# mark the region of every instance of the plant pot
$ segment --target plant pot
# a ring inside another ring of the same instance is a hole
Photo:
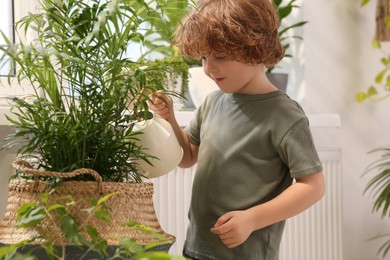
[[[118,246],[118,237],[129,237],[135,239],[139,245],[147,245],[158,242],[167,249],[174,243],[175,237],[163,231],[156,216],[153,203],[153,183],[102,182],[100,176],[94,171],[90,169],[80,169],[69,173],[47,172],[34,169],[24,161],[16,161],[13,165],[20,172],[26,174],[32,174],[36,177],[43,176],[49,176],[65,178],[85,174],[91,174],[97,181],[64,181],[51,190],[49,201],[56,203],[58,199],[68,195],[72,196],[74,201],[81,201],[76,207],[72,207],[71,213],[81,228],[92,224],[104,240],[111,246]],[[15,229],[18,211],[21,205],[28,202],[38,202],[41,194],[47,192],[47,183],[43,181],[12,180],[9,184],[9,193],[5,216],[0,225],[0,244],[15,244],[24,240],[29,240],[38,236],[46,235],[38,241],[38,246],[47,241],[54,245],[73,246],[64,236],[59,227],[59,220],[50,221],[46,218],[35,227]],[[106,202],[111,211],[109,223],[88,214],[85,209],[90,207],[86,199],[99,199],[115,192],[119,193],[110,197]],[[169,239],[166,244],[162,245],[160,240],[151,234],[130,228],[124,224],[130,221],[135,221],[150,228]]]
[[[169,75],[169,73],[167,73],[167,84],[166,89],[169,91],[180,93],[182,93],[182,89],[183,81],[182,77],[179,75]],[[175,96],[171,96],[171,98],[173,102],[173,106],[174,110],[178,111],[182,110],[185,106],[184,100],[180,97]]]
[[[116,251],[120,247],[116,245],[109,245],[107,248],[107,255],[103,255],[93,251],[88,251],[88,248],[77,246],[69,245],[65,247],[65,255],[64,260],[78,260],[83,259],[87,260],[92,259],[102,260],[106,260],[106,259],[114,256]],[[24,255],[31,255],[36,257],[40,260],[52,260],[53,258],[49,256],[43,247],[38,245],[29,244],[23,247],[17,249],[17,253]],[[145,251],[149,252],[168,252],[170,248],[171,244],[165,244],[167,245],[157,246]],[[58,252],[61,252],[62,248],[56,245],[55,248]],[[0,243],[0,247],[8,245]]]
[[[288,81],[288,74],[284,73],[277,73],[271,72],[273,73],[266,73],[266,75],[269,81],[280,90],[286,92]]]
[[[151,165],[142,160],[138,160],[136,161],[144,172],[145,177],[150,178],[154,178],[159,177],[168,173],[177,167],[181,160],[183,155],[183,151],[170,124],[165,120],[155,115],[152,119],[147,120],[136,123],[134,130],[143,133],[138,136],[139,141],[137,143],[143,147],[147,151],[144,151],[155,158],[150,158]]]
[[[88,250],[88,248],[77,246],[70,245],[65,247],[65,257],[62,259],[67,260],[93,259],[104,260],[114,256],[116,251],[120,246],[114,245],[107,245],[107,255],[100,254],[100,253]],[[17,249],[17,253],[24,255],[31,255],[36,257],[40,260],[52,260],[53,258],[48,255],[46,251],[42,246],[30,244],[23,247]],[[171,244],[166,244],[168,245],[157,246],[150,249],[146,250],[146,252],[168,252]],[[56,245],[55,248],[58,252],[61,252],[62,248]],[[0,243],[0,247],[5,246],[9,246],[6,244]]]

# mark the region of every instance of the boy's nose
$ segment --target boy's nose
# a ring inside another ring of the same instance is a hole
[[[217,69],[216,68],[213,63],[208,60],[204,60],[206,61],[203,61],[203,67],[205,72],[208,73],[213,72]]]

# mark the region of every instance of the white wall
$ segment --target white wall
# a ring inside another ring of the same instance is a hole
[[[374,34],[375,22],[375,1],[364,7],[360,8],[360,0],[304,0],[303,4],[304,18],[310,22],[304,27],[304,76],[306,91],[304,106],[307,113],[340,113],[342,126],[338,138],[341,144],[343,159],[342,169],[343,177],[343,242],[344,260],[364,260],[381,259],[375,254],[382,242],[378,241],[367,241],[371,238],[386,230],[390,232],[390,223],[389,219],[382,220],[379,214],[371,211],[373,201],[368,194],[362,194],[369,177],[362,175],[367,165],[374,160],[375,156],[367,155],[367,151],[382,145],[390,145],[389,131],[390,127],[389,113],[390,99],[380,103],[356,103],[355,98],[356,93],[365,89],[373,82],[376,72],[380,70],[379,58],[380,52],[371,48],[371,40]],[[327,136],[331,140],[336,136]]]
[[[0,221],[3,219],[8,200],[8,186],[9,178],[16,172],[12,167],[12,163],[16,157],[18,147],[7,150],[0,150]],[[13,130],[15,129],[2,125],[0,119],[0,140],[2,140],[8,135],[15,131]],[[4,145],[0,142],[0,146]],[[2,111],[0,108],[0,112]]]

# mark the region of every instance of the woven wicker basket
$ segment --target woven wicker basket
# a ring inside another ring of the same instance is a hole
[[[153,202],[153,183],[130,183],[102,182],[100,176],[94,171],[90,169],[80,169],[70,173],[64,173],[41,171],[33,169],[29,164],[24,161],[17,161],[12,164],[21,173],[32,174],[36,177],[41,176],[53,176],[65,178],[72,177],[82,174],[91,174],[97,181],[66,181],[57,186],[48,198],[55,199],[67,195],[72,195],[75,201],[85,198],[98,198],[116,192],[120,193],[111,197],[107,202],[108,206],[112,209],[111,214],[111,222],[107,223],[97,219],[92,219],[94,228],[96,227],[101,237],[107,240],[110,245],[118,245],[117,239],[124,236],[135,238],[139,244],[144,245],[159,241],[156,237],[141,231],[132,230],[124,225],[127,221],[136,221],[154,229],[159,233],[164,235],[174,243],[175,237],[164,232],[159,224],[155,212]],[[46,220],[41,223],[38,227],[25,229],[23,228],[18,229],[14,228],[16,222],[18,209],[23,203],[34,201],[38,201],[40,194],[45,193],[46,183],[41,181],[32,181],[18,180],[9,182],[9,193],[8,202],[5,215],[3,220],[0,224],[0,243],[7,244],[13,244],[26,239],[30,239],[41,234],[50,234],[48,239],[52,244],[61,245],[69,245],[68,241],[60,234],[58,226]],[[80,207],[73,207],[72,212],[73,215],[81,225],[92,224],[87,222],[87,213],[80,208],[85,208],[81,203]]]

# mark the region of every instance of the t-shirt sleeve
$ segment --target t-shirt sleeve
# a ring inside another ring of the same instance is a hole
[[[195,118],[191,120],[189,125],[185,127],[184,131],[186,134],[190,143],[191,143],[198,146],[200,145],[200,134],[201,118],[201,114],[200,110],[197,110],[195,113]]]
[[[206,97],[204,101],[199,108],[195,111],[195,115],[194,119],[192,119],[187,127],[185,127],[184,131],[186,134],[189,140],[189,142],[195,145],[199,146],[201,141],[201,135],[202,121],[203,115],[207,114],[210,108],[210,105],[214,103],[213,100],[216,96],[220,95],[221,91],[215,91],[206,96]]]
[[[280,145],[281,149],[279,152],[280,156],[284,162],[290,170],[290,175],[294,178],[312,174],[323,171],[322,165],[315,147],[311,132],[310,131],[308,119],[305,117],[297,121],[286,133],[282,140]]]

